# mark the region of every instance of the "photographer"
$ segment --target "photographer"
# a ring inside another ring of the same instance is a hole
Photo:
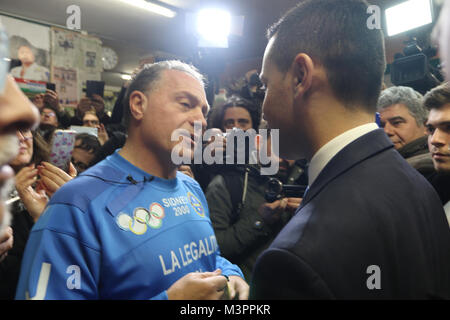
[[[212,109],[210,118],[209,119],[209,127],[217,131],[217,135],[221,135],[227,131],[235,128],[240,129],[245,131],[252,128],[257,130],[261,120],[261,105],[257,104],[250,100],[240,97],[242,96],[233,95],[226,100],[223,104]],[[209,184],[212,180],[219,172],[224,167],[220,165],[208,165],[202,164],[193,166],[193,172],[196,178],[205,193]],[[226,139],[208,141],[208,144],[215,144],[214,149],[220,149],[225,150],[226,143]]]
[[[269,176],[260,175],[260,165],[250,165],[237,165],[222,171],[213,179],[206,191],[206,197],[210,210],[211,218],[219,246],[224,257],[239,265],[246,279],[250,282],[252,269],[258,255],[267,248],[276,235],[289,220],[301,202],[301,198],[284,198],[268,204],[265,200],[265,192]],[[306,184],[305,170],[299,166],[297,162],[281,159],[271,155],[272,161],[279,161],[279,172],[274,176],[284,183],[296,184],[301,183]],[[268,134],[267,148],[270,153],[270,135]]]

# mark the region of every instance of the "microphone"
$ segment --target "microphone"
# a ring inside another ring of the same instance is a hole
[[[134,180],[132,176],[130,174],[127,178],[127,180],[131,182],[132,184],[136,185],[138,182]]]

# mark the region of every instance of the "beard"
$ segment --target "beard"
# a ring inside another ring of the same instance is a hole
[[[0,215],[0,233],[3,233],[8,226],[10,225],[12,217],[9,208],[5,203],[14,187],[14,178],[10,178],[2,182],[0,179],[0,213],[4,213]],[[16,157],[18,153],[19,149],[19,142],[17,137],[14,133],[9,135],[0,135],[0,167],[6,164]]]
[[[11,179],[6,180],[3,186],[0,190],[0,211],[3,211],[3,218],[0,222],[0,234],[2,234],[7,230],[5,229],[11,225],[12,218],[12,215],[10,209],[10,205],[7,205],[6,202],[8,199],[10,194],[14,188],[14,178],[9,178]]]

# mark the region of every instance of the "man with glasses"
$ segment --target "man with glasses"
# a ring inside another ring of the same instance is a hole
[[[101,145],[104,145],[105,143],[109,138],[108,134],[103,123],[101,123],[95,111],[96,110],[85,111],[82,121],[83,121],[83,126],[86,127],[97,128],[97,137]]]
[[[48,125],[53,127],[56,128],[59,126],[58,115],[57,117],[57,112],[51,108],[47,107],[44,107],[41,112],[41,125]]]

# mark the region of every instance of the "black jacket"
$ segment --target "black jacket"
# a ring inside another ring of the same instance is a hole
[[[266,202],[264,197],[268,176],[261,176],[253,171],[249,171],[247,185],[245,182],[245,171],[230,169],[214,177],[207,189],[205,194],[210,212],[210,216],[216,236],[219,247],[223,256],[240,267],[248,283],[251,278],[251,273],[255,262],[260,253],[270,245],[276,235],[289,220],[292,214],[285,212],[279,221],[271,224],[266,223],[258,213],[259,206]],[[243,192],[245,191],[245,200],[242,204],[242,207],[238,213],[237,202],[241,202]],[[234,197],[232,193],[237,192],[239,196],[238,198]]]
[[[14,239],[13,248],[8,253],[6,257],[0,264],[0,300],[12,300],[14,299],[19,277],[22,258],[29,235],[34,223],[33,219],[26,210],[17,206],[13,206],[12,210],[13,218],[11,228],[12,226]]]

